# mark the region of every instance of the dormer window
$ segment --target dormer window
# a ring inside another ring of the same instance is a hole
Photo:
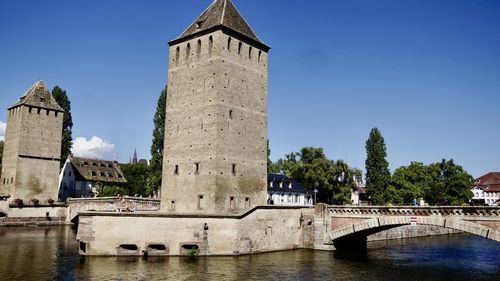
[[[292,189],[290,188],[292,188],[292,183],[290,181],[288,184],[288,188]]]
[[[196,24],[196,29],[200,29],[202,27],[203,21],[197,21]]]
[[[41,103],[45,102],[45,98],[40,98],[40,102],[43,102]]]
[[[279,186],[281,188],[283,188],[283,183],[284,182],[280,181]]]
[[[270,181],[269,184],[269,185],[272,189],[273,185],[273,181]]]

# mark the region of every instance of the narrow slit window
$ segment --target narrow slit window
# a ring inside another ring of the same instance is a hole
[[[209,38],[209,47],[208,45],[209,49],[209,56],[213,55],[212,54],[213,44],[213,38],[211,35]]]
[[[233,110],[230,110],[229,113],[229,118],[232,119],[233,119]]]
[[[232,196],[230,198],[230,208],[233,209],[235,208],[235,198],[236,197]]]
[[[199,163],[195,163],[195,174],[199,174],[200,166],[200,164]]]
[[[236,164],[232,164],[232,174],[235,175],[236,175],[237,169],[236,168]]]
[[[177,47],[176,50],[176,56],[175,59],[177,63],[179,61],[180,53],[180,47]]]
[[[239,42],[238,49],[238,54],[241,54],[242,42]]]
[[[230,53],[231,49],[230,50],[231,47],[231,39],[232,41],[231,37],[228,37],[227,49]]]
[[[174,174],[177,175],[179,174],[179,166],[177,165],[175,165],[174,170]]]
[[[261,61],[261,57],[262,53],[263,52],[259,51],[258,56],[258,61],[259,65]]]
[[[249,51],[248,58],[251,59],[252,59],[252,47],[249,47]]]
[[[197,49],[197,55],[199,59],[201,52],[201,47],[202,43],[201,45],[201,40],[198,40]]]
[[[190,45],[190,43],[188,43],[186,49],[186,59],[189,59],[191,50]]]

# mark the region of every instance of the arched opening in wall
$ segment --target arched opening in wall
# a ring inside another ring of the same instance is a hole
[[[262,52],[260,51],[259,50],[258,57],[258,63],[260,64]]]
[[[175,62],[177,63],[179,62],[180,54],[180,48],[181,47],[177,46],[176,51]]]
[[[209,47],[208,45],[209,51],[209,56],[213,55],[212,54],[213,44],[213,38],[211,35],[209,38]]]
[[[201,52],[201,48],[202,42],[201,44],[201,39],[199,39],[197,45],[197,56],[199,59]]]
[[[230,205],[230,209],[234,209],[236,205],[235,204],[235,197],[233,196],[230,197],[230,203],[229,201]]]
[[[136,255],[139,253],[139,249],[137,245],[133,244],[122,244],[118,247],[117,248],[117,255]]]
[[[199,210],[203,209],[204,205],[203,202],[204,196],[205,195],[202,194],[198,195],[197,206],[197,207]]]
[[[228,37],[227,48],[227,49],[230,53],[231,49],[230,50],[231,47],[231,39],[232,41],[231,37]]]
[[[238,54],[240,55],[241,54],[242,42],[239,42],[238,49]]]
[[[189,59],[191,50],[190,47],[190,43],[188,43],[186,49],[186,59]]]
[[[249,47],[249,51],[248,56],[249,59],[252,59],[252,47]]]
[[[199,246],[196,244],[183,244],[180,249],[180,253],[179,254],[183,256],[197,256],[199,253]]]

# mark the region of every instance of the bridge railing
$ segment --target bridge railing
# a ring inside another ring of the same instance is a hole
[[[411,206],[344,206],[325,205],[316,207],[316,212],[327,213],[331,215],[350,216],[364,215],[367,216],[430,216],[434,215],[449,216],[500,216],[500,206],[431,206],[427,207]]]

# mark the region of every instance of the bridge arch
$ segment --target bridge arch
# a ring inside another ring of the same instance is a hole
[[[493,228],[476,223],[460,219],[456,219],[448,217],[436,217],[432,216],[418,217],[412,217],[403,216],[399,217],[384,217],[368,219],[362,222],[339,228],[332,231],[329,236],[330,242],[333,242],[336,248],[340,248],[347,247],[351,248],[356,245],[362,247],[366,247],[366,242],[367,236],[386,230],[406,225],[410,225],[410,218],[416,221],[416,225],[433,225],[465,232],[499,242],[500,242],[500,231]]]

